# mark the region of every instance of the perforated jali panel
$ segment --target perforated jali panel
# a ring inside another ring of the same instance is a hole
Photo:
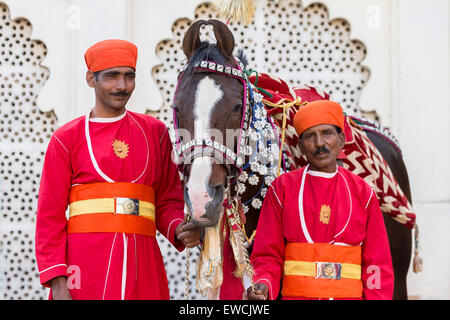
[[[348,114],[361,115],[361,110],[358,104],[360,95],[370,75],[368,68],[362,65],[366,52],[364,44],[350,38],[350,25],[345,19],[336,19],[330,20],[326,6],[320,3],[314,3],[304,8],[300,0],[281,0],[277,3],[271,0],[258,0],[255,19],[251,25],[245,26],[231,21],[229,26],[233,33],[236,43],[235,53],[242,48],[249,62],[249,68],[280,77],[293,86],[313,86],[330,94],[332,100],[338,101]],[[182,18],[175,21],[172,26],[173,38],[160,41],[156,48],[156,53],[161,63],[153,68],[152,75],[159,89],[163,99],[163,105],[159,111],[151,113],[163,121],[172,129],[172,113],[171,104],[175,90],[178,71],[185,61],[185,57],[181,47],[183,37],[192,22],[201,19],[217,18],[217,14],[210,2],[204,2],[195,9],[194,20]],[[180,265],[184,266],[184,255],[181,263],[173,261],[168,267],[169,281],[173,298],[181,299],[183,290],[175,289],[185,274],[179,269]],[[178,256],[169,245],[163,245],[164,251],[169,257]],[[198,252],[191,259],[198,262]],[[196,290],[190,297],[200,297]]]
[[[46,54],[46,47],[41,41],[31,39],[32,27],[28,20],[21,18],[11,20],[8,7],[0,2],[0,165],[0,273],[0,299],[39,299],[46,298],[46,292],[39,282],[34,250],[35,216],[39,185],[45,151],[49,139],[56,126],[56,118],[54,114],[40,112],[35,104],[40,89],[49,77],[49,70],[40,65]]]

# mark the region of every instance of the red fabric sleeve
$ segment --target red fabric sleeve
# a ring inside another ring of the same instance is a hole
[[[176,227],[183,221],[184,215],[184,200],[183,191],[179,174],[175,164],[172,160],[172,154],[173,148],[167,128],[164,128],[164,131],[161,137],[160,144],[161,148],[160,177],[158,185],[156,187],[156,226],[159,232],[167,238],[175,247],[178,251],[182,251],[185,247],[182,242],[176,239],[175,234]]]
[[[251,257],[251,261],[254,267],[255,272],[254,279],[254,283],[264,283],[268,286],[269,298],[273,300],[277,298],[280,290],[280,283],[283,272],[285,245],[285,241],[283,233],[283,224],[282,209],[280,194],[276,192],[277,188],[274,187],[277,183],[276,179],[268,189],[260,214]]]
[[[37,263],[40,274],[40,282],[45,286],[49,286],[48,281],[58,276],[66,276],[66,248],[67,234],[66,230],[67,220],[65,212],[68,206],[72,171],[70,164],[70,156],[67,148],[54,134],[50,140],[45,157],[39,192],[36,222],[35,246]]]
[[[362,246],[362,271],[363,293],[363,298],[367,300],[389,300],[393,298],[394,278],[393,269],[391,257],[390,248],[383,218],[379,204],[373,191],[368,202],[366,211],[368,215],[366,230],[366,237]]]

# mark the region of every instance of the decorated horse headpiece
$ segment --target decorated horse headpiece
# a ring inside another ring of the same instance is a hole
[[[237,176],[241,175],[244,169],[251,165],[251,170],[265,176],[275,174],[270,168],[270,164],[274,163],[278,150],[278,143],[272,143],[272,139],[277,136],[275,127],[269,118],[262,102],[262,96],[253,90],[252,85],[248,79],[249,72],[245,68],[241,61],[235,57],[237,68],[220,64],[213,61],[201,61],[195,64],[193,72],[209,72],[216,73],[235,78],[241,81],[243,85],[243,109],[237,143],[236,152],[230,148],[217,141],[214,141],[210,138],[198,138],[182,143],[179,135],[176,110],[173,111],[173,119],[176,135],[176,149],[178,160],[178,168],[183,173],[185,165],[192,162],[195,158],[206,155],[214,157],[220,160],[224,160],[226,164],[233,166],[238,172]],[[245,189],[241,181],[236,188],[237,193],[242,193]],[[178,77],[178,84],[182,79],[185,69],[182,69]],[[245,162],[246,157],[250,157],[249,162]],[[231,177],[233,181],[237,177]]]
[[[219,157],[227,164],[234,166],[240,173],[244,159],[241,150],[241,145],[243,145],[245,137],[243,133],[248,128],[251,104],[248,93],[248,87],[249,83],[244,70],[243,64],[236,58],[237,68],[222,65],[212,61],[203,61],[195,63],[193,72],[197,72],[202,71],[218,73],[235,78],[242,81],[244,89],[243,102],[244,109],[242,115],[236,152],[230,148],[217,141],[214,141],[210,138],[200,138],[191,140],[185,143],[181,143],[178,128],[177,118],[175,108],[173,112],[173,121],[176,133],[176,148],[178,159],[178,167],[180,171],[184,171],[184,165],[192,162],[195,158],[207,154],[215,157]],[[182,70],[178,77],[178,84],[181,80],[185,70]]]

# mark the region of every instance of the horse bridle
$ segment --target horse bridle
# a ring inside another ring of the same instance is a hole
[[[221,161],[226,160],[222,163],[227,172],[227,178],[228,190],[231,184],[239,175],[242,171],[242,167],[244,163],[244,155],[241,149],[244,144],[244,137],[243,132],[248,129],[251,113],[249,91],[249,83],[242,64],[239,60],[235,58],[236,64],[238,68],[227,66],[210,61],[203,61],[199,62],[194,65],[194,71],[209,72],[222,74],[226,76],[232,77],[242,81],[244,91],[242,104],[245,108],[242,113],[238,142],[236,152],[219,142],[214,141],[210,138],[199,138],[191,140],[181,145],[180,140],[176,111],[173,107],[173,121],[176,135],[176,139],[177,167],[185,178],[185,169],[187,165],[192,163],[195,158],[202,156],[209,156],[213,158],[220,158]],[[178,79],[178,85],[182,78],[184,70],[181,70]],[[177,89],[175,89],[174,102],[176,97]]]

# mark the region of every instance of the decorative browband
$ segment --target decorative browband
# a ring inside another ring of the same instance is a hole
[[[207,152],[210,153],[206,150],[215,150],[219,152],[223,156],[229,159],[231,162],[239,167],[242,165],[242,161],[241,157],[238,157],[236,153],[232,150],[224,145],[221,144],[208,138],[197,138],[186,143],[180,146],[179,153],[179,158],[185,162],[187,156],[191,153],[191,161],[195,158],[202,155]]]
[[[181,152],[182,153],[189,149],[193,147],[201,146],[202,147],[209,147],[217,150],[231,158],[232,160],[236,161],[237,157],[237,155],[230,149],[223,145],[219,143],[207,138],[197,138],[181,146],[180,150]]]
[[[214,62],[208,61],[202,61],[195,64],[194,67],[198,68],[202,68],[211,71],[215,72],[224,73],[228,75],[236,77],[245,81],[247,81],[245,74],[242,70],[237,69],[230,66],[225,66]],[[238,63],[240,63],[239,60]]]

